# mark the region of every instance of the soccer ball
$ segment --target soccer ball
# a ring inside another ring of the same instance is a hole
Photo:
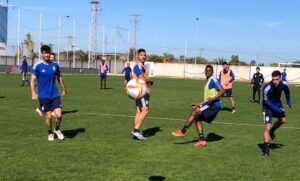
[[[133,78],[135,79],[131,79],[126,85],[126,92],[129,97],[134,99],[138,99],[143,97],[147,92],[147,86],[144,80],[140,79]]]

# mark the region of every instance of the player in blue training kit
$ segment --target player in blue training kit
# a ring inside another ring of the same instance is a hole
[[[272,72],[272,81],[265,85],[263,89],[263,110],[265,127],[264,132],[264,144],[263,155],[268,157],[270,153],[269,148],[269,143],[271,138],[274,141],[276,141],[275,131],[282,125],[286,122],[286,118],[284,109],[281,102],[281,95],[282,91],[284,91],[286,100],[286,105],[287,103],[288,108],[291,108],[290,93],[289,88],[287,82],[281,80],[281,72],[277,70]],[[278,121],[274,123],[273,127],[272,124],[272,118],[278,118]]]
[[[55,53],[50,53],[50,59],[51,61],[56,63],[56,57]],[[36,111],[38,115],[42,117],[44,115],[42,111],[41,111],[39,107],[35,109],[37,110]],[[54,117],[55,117],[55,113],[53,112],[50,114]],[[34,69],[33,70],[34,72]]]
[[[21,70],[22,75],[22,79],[21,86],[25,86],[24,85],[26,81],[30,86],[30,83],[26,76],[28,71],[28,64],[26,58],[26,56],[22,57],[25,59],[23,60],[22,64],[19,69]]]
[[[124,73],[124,81],[125,87],[126,85],[130,80],[132,72],[131,67],[130,69],[130,65],[128,62],[127,65],[123,70],[122,73]]]
[[[57,63],[50,60],[50,56],[51,50],[50,46],[46,45],[41,46],[42,59],[34,65],[33,71],[30,84],[32,100],[36,100],[39,99],[40,106],[40,110],[45,114],[45,120],[46,126],[48,130],[48,141],[54,141],[54,134],[56,134],[59,140],[63,140],[64,136],[60,130],[60,126],[62,118],[61,109],[61,104],[60,95],[57,87],[55,81],[57,79],[62,88],[62,92],[61,95],[63,96],[68,95],[61,76],[59,67]],[[54,131],[53,135],[52,128],[52,118],[51,114],[52,110],[54,112],[56,119],[56,125]],[[38,93],[36,93],[35,88],[35,82],[37,79]]]
[[[284,67],[282,74],[281,72],[282,81],[287,81],[287,76],[286,69]]]

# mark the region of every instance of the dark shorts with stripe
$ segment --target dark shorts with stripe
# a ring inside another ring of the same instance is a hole
[[[128,82],[130,81],[130,76],[125,76],[124,79],[125,80]]]
[[[23,71],[22,69],[22,75],[25,76],[27,75],[27,71]]]
[[[225,89],[225,93],[224,96],[226,93],[226,97],[233,97],[233,93],[232,89]]]
[[[220,108],[214,105],[210,105],[207,103],[203,103],[205,104],[202,104],[199,108],[202,113],[201,115],[197,115],[195,119],[197,120],[195,121],[204,121],[208,123],[211,123],[215,118],[220,110]]]
[[[39,98],[39,101],[40,105],[39,109],[44,113],[55,110],[55,109],[60,108],[61,108],[61,102],[60,97],[55,97],[57,98]]]
[[[149,107],[150,96],[147,92],[146,95],[143,97],[139,99],[136,99],[136,107],[140,108],[141,109],[142,108]]]
[[[286,117],[285,114],[284,110],[283,112],[277,112],[270,109],[266,107],[263,107],[263,113],[264,119],[264,123],[272,123],[272,118],[278,118],[280,119]]]

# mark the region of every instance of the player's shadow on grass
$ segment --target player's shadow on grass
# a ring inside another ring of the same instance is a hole
[[[223,107],[222,106],[221,111],[225,111],[230,112],[232,111],[232,109],[227,107]]]
[[[99,88],[102,90],[106,90],[115,89],[111,87],[107,87],[109,88],[102,88],[104,89]]]
[[[252,103],[256,103],[260,104],[261,102],[257,100],[253,101],[254,100],[250,100],[248,101]]]
[[[62,132],[66,138],[70,138],[71,139],[75,137],[80,133],[84,133],[85,132],[85,128],[78,128],[74,130],[63,130]]]
[[[144,137],[149,137],[153,136],[158,132],[163,131],[159,128],[161,127],[153,127],[151,128],[147,128],[147,129],[142,132],[144,133],[142,133]]]
[[[0,98],[5,98],[5,96],[0,96]]]
[[[285,145],[274,143],[270,143],[269,146],[270,149],[277,149],[282,147]],[[259,143],[261,144],[257,144],[260,149],[261,149],[261,150],[263,154],[264,147],[264,143]]]
[[[62,111],[62,115],[68,114],[71,113],[75,113],[79,111],[77,110],[73,110],[69,111]]]
[[[224,139],[224,137],[216,134],[214,133],[209,133],[206,137],[206,141],[209,142],[219,141],[223,139]],[[196,138],[193,140],[184,142],[174,143],[175,144],[185,144],[194,143],[198,141],[199,139],[200,138]]]
[[[164,181],[166,178],[162,176],[150,176],[149,179],[151,181]]]

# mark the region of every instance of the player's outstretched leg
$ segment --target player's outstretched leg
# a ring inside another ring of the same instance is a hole
[[[196,114],[197,114],[196,110],[192,110],[189,117],[186,121],[183,128],[180,130],[178,130],[171,132],[172,135],[176,137],[184,138],[186,135],[187,130],[191,125],[194,122]]]

